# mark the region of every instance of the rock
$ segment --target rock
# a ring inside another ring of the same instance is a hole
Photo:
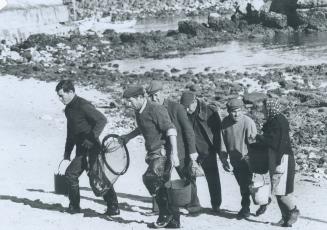
[[[319,160],[319,165],[322,165],[327,164],[327,156],[323,156],[325,157],[321,157]]]
[[[308,157],[308,159],[317,159],[318,157],[316,153],[314,152],[309,152]]]
[[[305,27],[310,29],[321,30],[326,30],[327,28],[327,8],[314,8],[312,9],[298,9],[296,12],[298,16],[299,21],[302,25],[302,27]]]
[[[247,104],[256,104],[263,101],[263,100],[267,98],[267,95],[263,93],[255,92],[252,93],[244,94],[243,99],[244,103]]]
[[[327,0],[298,0],[297,4],[298,8],[306,8],[319,7],[323,7],[327,6]]]
[[[325,170],[322,168],[316,168],[315,171],[316,173],[323,174]]]
[[[297,6],[297,1],[299,0],[272,0],[270,7],[270,11],[278,13],[281,13],[286,15],[290,13],[290,11],[295,10]]]
[[[208,17],[208,23],[209,27],[216,31],[220,31],[235,32],[237,29],[237,25],[231,20],[229,18],[223,17],[220,15],[216,13],[210,13]]]
[[[287,27],[287,16],[283,14],[272,12],[261,12],[260,14],[260,18],[262,22],[263,25],[268,27],[281,29]]]
[[[178,31],[181,33],[188,34],[194,36],[208,36],[212,35],[213,37],[213,31],[210,29],[204,26],[204,25],[194,21],[187,20],[185,21],[179,21],[178,24]]]
[[[172,68],[170,71],[171,73],[175,73],[180,72],[180,70],[176,68]]]

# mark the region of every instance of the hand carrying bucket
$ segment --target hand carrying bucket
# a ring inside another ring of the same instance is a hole
[[[54,173],[54,181],[55,193],[57,194],[68,195],[68,185],[67,180],[65,176],[66,175],[61,175],[59,174],[59,170],[60,166],[63,161],[62,159],[58,167],[58,171],[55,175]]]

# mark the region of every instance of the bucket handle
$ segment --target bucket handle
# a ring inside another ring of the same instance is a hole
[[[62,159],[59,164],[58,167],[57,174],[59,174],[59,170],[62,163],[65,159]]]

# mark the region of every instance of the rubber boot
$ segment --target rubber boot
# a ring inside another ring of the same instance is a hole
[[[120,208],[119,210],[117,195],[114,189],[115,188],[111,188],[103,197],[103,198],[107,204],[107,209],[105,213],[105,215],[110,216],[119,215],[120,213]]]
[[[80,213],[80,195],[79,186],[77,185],[70,185],[69,188],[68,195],[70,203],[68,208],[67,211],[68,212],[72,214],[79,213]]]

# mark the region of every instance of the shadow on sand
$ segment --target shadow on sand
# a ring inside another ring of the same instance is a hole
[[[8,200],[12,202],[30,206],[31,208],[35,208],[44,210],[55,211],[69,214],[70,213],[66,212],[66,208],[62,206],[62,204],[57,203],[51,204],[43,202],[39,199],[33,200],[31,200],[27,198],[21,198],[13,196],[5,195],[0,195],[0,200]],[[80,210],[84,217],[95,217],[124,224],[136,223],[141,224],[148,224],[150,223],[140,220],[126,220],[120,217],[109,217],[93,210],[88,208]],[[133,212],[138,212],[134,210],[133,211],[133,207],[138,207],[136,206],[131,206],[126,203],[120,203],[119,206],[121,210],[123,210]],[[80,198],[89,200],[105,205],[105,201],[98,199],[94,199],[81,196],[83,197]],[[34,192],[38,192],[49,193],[56,194],[53,192],[48,192],[41,189],[27,189],[27,191]]]

